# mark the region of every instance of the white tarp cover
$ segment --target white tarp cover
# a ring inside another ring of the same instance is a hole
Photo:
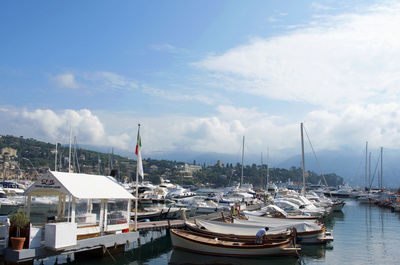
[[[271,212],[278,212],[284,215],[285,216],[289,215],[283,210],[277,206],[275,205],[269,205],[262,208],[258,211],[244,211],[242,212],[246,215],[257,216],[262,216],[266,214],[266,213],[270,211]]]
[[[228,223],[213,221],[200,220],[196,220],[196,223],[201,226],[212,232],[227,234],[244,235],[255,236],[258,230],[263,228],[268,225],[269,229],[267,234],[275,234],[285,232],[289,228],[295,227],[298,232],[319,231],[321,228],[321,226],[315,223],[307,221],[289,222],[285,222],[279,223],[277,221],[286,219],[275,218],[267,218],[269,219],[279,219],[276,221],[272,221],[267,220],[263,222],[252,221],[246,220],[235,220],[234,223]],[[255,217],[257,218],[268,219],[263,217]]]
[[[251,216],[247,216],[249,220],[234,220],[234,223],[243,224],[247,224],[263,226],[263,227],[268,226],[271,230],[278,229],[276,230],[282,229],[286,230],[288,228],[295,227],[298,232],[304,232],[320,230],[323,227],[314,220],[303,220],[289,219],[279,218],[263,217]]]
[[[27,189],[26,194],[38,194],[42,193],[45,194],[50,192],[67,194],[79,199],[134,199],[134,196],[131,194],[111,176],[107,176],[73,173],[49,171],[45,174],[31,186]]]

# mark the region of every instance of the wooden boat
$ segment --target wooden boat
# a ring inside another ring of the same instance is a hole
[[[217,238],[211,235],[204,234],[180,229],[171,229],[170,231],[172,244],[174,248],[177,248],[197,253],[217,256],[240,257],[251,257],[274,256],[285,256],[287,255],[298,256],[301,249],[295,246],[294,241],[294,237],[283,240],[268,240],[261,244],[256,244],[254,240],[244,240],[227,237]]]

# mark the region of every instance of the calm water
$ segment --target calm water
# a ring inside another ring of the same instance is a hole
[[[129,265],[144,264],[152,265],[171,264],[281,264],[393,264],[400,264],[400,214],[391,212],[390,210],[364,204],[360,204],[356,201],[352,200],[347,200],[343,212],[335,213],[324,221],[329,231],[331,230],[335,240],[326,246],[317,245],[309,246],[303,246],[303,250],[302,255],[299,259],[290,257],[284,258],[245,259],[235,258],[222,258],[189,253],[172,249],[169,236],[160,239],[137,250],[114,257],[116,262],[109,258],[84,262],[73,262],[73,264],[83,264],[87,265],[102,264],[125,264]]]

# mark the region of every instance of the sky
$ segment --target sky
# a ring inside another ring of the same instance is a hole
[[[245,154],[259,154],[268,150],[273,157],[284,158],[300,153],[300,122],[304,124],[315,150],[353,149],[362,152],[367,140],[371,149],[377,149],[381,146],[400,150],[400,1],[307,1],[259,1],[219,0],[187,1],[183,0],[159,1],[0,1],[0,133],[28,137],[54,143],[68,143],[70,127],[79,144],[108,147],[134,153],[139,122],[141,126],[142,150],[144,157],[172,152],[240,154],[243,136],[245,136]]]

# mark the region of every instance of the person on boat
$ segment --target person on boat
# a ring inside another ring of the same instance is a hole
[[[266,232],[270,229],[267,227],[264,228],[259,230],[256,234],[256,244],[263,244],[263,239],[266,234]]]

